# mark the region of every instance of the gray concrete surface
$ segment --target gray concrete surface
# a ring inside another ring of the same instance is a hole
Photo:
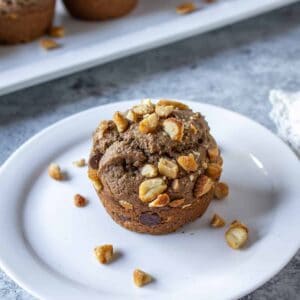
[[[288,90],[300,90],[300,4],[296,4],[210,33],[197,36],[177,43],[120,60],[38,86],[0,97],[0,163],[4,162],[7,157],[25,141],[40,130],[65,117],[85,109],[105,103],[116,101],[148,97],[170,97],[200,101],[218,105],[246,115],[274,131],[274,126],[268,116],[270,106],[267,99],[268,91],[273,88],[280,88]],[[300,299],[300,251],[274,279],[243,299]],[[5,274],[0,272],[0,299],[11,299],[28,300],[33,298],[14,283]]]

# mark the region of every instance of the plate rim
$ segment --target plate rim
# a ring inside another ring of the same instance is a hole
[[[31,144],[54,129],[83,115],[91,113],[91,112],[100,108],[102,109],[109,106],[114,106],[123,103],[130,105],[138,102],[140,99],[136,100],[127,100],[108,103],[96,106],[76,113],[57,121],[41,130],[41,131],[35,134],[15,150],[5,161],[0,168],[0,179],[16,156],[21,155],[24,150],[31,146]],[[173,98],[169,99],[186,102],[187,104],[198,105],[210,109],[224,111],[253,124],[269,134],[290,152],[294,159],[300,163],[296,155],[286,143],[275,134],[263,125],[240,113],[216,105],[190,100],[180,100]],[[288,254],[278,267],[261,281],[252,286],[236,295],[237,298],[247,295],[262,286],[282,270],[296,254],[300,247],[300,238],[295,249],[290,249],[289,256]],[[17,284],[31,295],[40,299],[45,299],[45,295],[40,295],[39,292],[36,292],[34,287],[26,284],[22,278],[3,261],[0,250],[0,268]],[[151,98],[154,102],[158,100],[157,98]]]

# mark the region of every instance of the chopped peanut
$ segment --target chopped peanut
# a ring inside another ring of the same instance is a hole
[[[160,158],[158,164],[158,169],[160,174],[168,177],[169,178],[175,179],[177,177],[178,171],[178,167],[177,163],[169,159],[165,158]]]
[[[172,140],[177,141],[182,141],[183,136],[184,132],[184,126],[182,122],[183,121],[178,120],[175,118],[169,118],[163,121],[163,128],[165,132],[169,135]]]
[[[64,27],[60,26],[55,26],[51,27],[49,31],[49,35],[54,38],[61,38],[65,36],[65,32]]]
[[[139,269],[135,269],[133,273],[133,278],[134,282],[137,287],[141,287],[151,282],[152,281],[152,277],[150,275]]]
[[[196,9],[196,7],[194,3],[192,2],[186,2],[188,3],[184,3],[176,7],[176,12],[179,14],[188,14],[195,11]]]
[[[158,197],[150,203],[149,202],[149,207],[163,207],[169,204],[170,200],[169,196],[167,196],[169,195],[165,193],[163,194],[158,195]]]
[[[132,111],[134,110],[129,110],[127,113],[126,118],[131,121],[135,123],[138,121],[138,115],[134,112]]]
[[[219,182],[217,183],[216,183],[214,192],[214,196],[218,199],[222,199],[228,196],[229,192],[229,188],[227,184],[223,182]]]
[[[157,176],[158,172],[156,166],[155,166],[151,164],[146,164],[142,167],[141,172],[142,176],[149,178],[152,178]]]
[[[113,117],[113,120],[117,127],[118,132],[122,133],[123,132],[127,130],[129,124],[127,119],[119,112],[116,112]]]
[[[158,117],[156,113],[152,113],[143,119],[139,124],[139,131],[146,134],[146,133],[150,133],[155,131],[158,125],[159,118]]]
[[[181,198],[183,199],[177,199],[172,201],[168,204],[169,206],[175,208],[173,207],[177,207],[182,206],[185,201],[185,199]]]
[[[213,186],[213,181],[208,177],[204,175],[200,175],[197,180],[194,187],[194,195],[196,198],[200,198],[202,196],[206,194],[210,191]]]
[[[59,166],[60,165],[54,164],[56,163],[51,163],[48,168],[48,173],[50,177],[56,180],[63,180],[64,177]]]
[[[85,198],[79,194],[76,194],[74,197],[74,202],[75,206],[80,207],[82,207],[86,206],[87,202]]]
[[[197,170],[198,166],[198,165],[193,154],[189,154],[188,156],[179,156],[177,159],[178,164],[186,171],[189,172],[193,172]]]
[[[51,39],[44,39],[40,40],[40,46],[46,50],[50,50],[55,49],[60,47],[60,45],[58,43]]]
[[[92,169],[88,169],[88,176],[89,178],[92,182],[96,191],[98,191],[102,190],[103,187],[99,177],[98,178],[98,174],[97,170]]]
[[[73,162],[73,165],[77,167],[82,167],[86,166],[86,162],[84,158],[82,158],[78,160]]]
[[[156,105],[155,110],[156,114],[160,117],[167,117],[173,112],[174,108],[174,107],[170,105],[168,106],[160,105]]]
[[[218,159],[219,155],[219,149],[216,147],[212,147],[214,148],[210,148],[207,150],[208,154],[209,157],[211,161],[215,162]]]
[[[217,228],[224,227],[226,223],[225,223],[224,219],[217,214],[214,214],[211,220],[210,224],[212,227]]]
[[[101,264],[106,264],[112,261],[113,257],[113,246],[110,244],[105,244],[107,245],[98,246],[94,249],[94,253],[96,257]]]
[[[208,166],[206,170],[206,174],[211,178],[214,180],[216,180],[220,178],[222,172],[222,168],[219,164],[215,163],[211,163],[209,164],[208,165]]]
[[[179,108],[177,109],[184,110],[188,109],[190,108],[186,105],[180,102],[171,100],[162,99],[156,104],[159,106],[173,106],[175,108]]]
[[[141,201],[146,202],[150,202],[153,200],[167,189],[167,185],[166,184],[162,178],[152,178],[154,179],[149,179],[141,183],[139,187],[139,197]]]
[[[239,221],[234,221],[230,226],[228,230],[226,231],[225,236],[227,242],[230,247],[234,249],[238,249],[244,246],[248,239],[248,229],[244,224]]]
[[[127,210],[131,210],[133,209],[133,205],[130,203],[124,200],[120,200],[119,203],[121,206]]]

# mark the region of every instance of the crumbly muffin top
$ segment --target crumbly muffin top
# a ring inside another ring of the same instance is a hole
[[[26,10],[28,10],[36,8],[43,7],[48,4],[52,2],[53,1],[45,0],[0,0],[0,15],[5,15],[9,13],[20,12],[21,12],[25,9]]]
[[[93,147],[89,162],[90,168],[97,171],[102,184],[112,197],[118,201],[123,200],[133,205],[138,206],[150,205],[154,200],[163,201],[172,201],[184,199],[185,206],[201,196],[197,186],[207,184],[203,181],[207,180],[211,187],[212,179],[206,175],[209,164],[219,165],[221,175],[221,165],[219,151],[203,116],[199,113],[195,113],[184,104],[179,102],[167,100],[161,100],[155,105],[148,99],[133,107],[123,114],[119,112],[114,113],[113,120],[101,122],[95,132],[93,138]],[[164,195],[160,200],[158,195]],[[215,180],[219,176],[213,176]]]

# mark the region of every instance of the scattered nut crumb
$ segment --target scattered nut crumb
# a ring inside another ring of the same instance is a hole
[[[106,264],[112,261],[113,257],[113,246],[110,244],[105,244],[107,245],[98,246],[94,248],[94,253],[96,257],[101,264]]]
[[[163,207],[169,204],[170,200],[170,199],[168,194],[165,193],[163,194],[158,195],[158,197],[150,203],[149,202],[149,207]]]
[[[185,156],[179,156],[177,159],[178,164],[186,171],[189,172],[193,172],[197,170],[198,166],[198,165],[193,154],[190,153],[189,155]]]
[[[126,128],[127,130],[129,124],[127,119],[119,112],[116,112],[113,117],[113,120],[115,124],[117,127],[118,132],[122,133],[122,132],[126,131]]]
[[[64,27],[60,26],[55,26],[51,27],[49,31],[49,35],[54,38],[61,38],[65,36],[65,32]]]
[[[60,45],[55,41],[51,39],[44,39],[40,40],[40,46],[46,50],[50,50],[55,49],[60,47]]]
[[[48,168],[48,173],[50,177],[56,180],[63,180],[64,177],[58,164],[52,163],[51,163]]]
[[[217,214],[214,214],[210,222],[210,225],[215,228],[217,228],[224,227],[226,223],[225,223],[224,219]]]
[[[166,184],[162,178],[152,178],[154,179],[150,179],[146,180],[140,184],[139,189],[139,197],[141,201],[146,202],[150,202],[153,200],[167,189],[167,185]]]
[[[169,203],[169,206],[175,208],[173,207],[177,207],[182,206],[185,201],[185,199],[178,199],[174,200]]]
[[[180,180],[177,179],[173,180],[171,186],[172,188],[175,192],[179,190],[179,181]]]
[[[223,182],[219,182],[217,183],[216,183],[214,192],[214,196],[218,199],[219,199],[219,200],[224,198],[228,196],[229,192],[229,188],[227,184]]]
[[[231,248],[235,249],[239,249],[244,246],[248,239],[248,227],[239,221],[237,220],[233,222],[232,222],[228,230],[226,231],[225,236],[227,243]]]
[[[145,164],[141,169],[141,175],[148,178],[152,178],[157,176],[158,172],[157,167],[151,164]]]
[[[152,281],[152,277],[150,275],[139,269],[135,269],[133,273],[133,278],[134,282],[137,287],[141,287],[151,282]]]
[[[79,194],[76,194],[74,197],[74,202],[75,206],[79,207],[83,207],[86,206],[87,202],[87,201],[84,197]]]
[[[83,158],[82,158],[78,160],[73,162],[73,165],[77,167],[82,167],[86,166],[86,160]]]
[[[195,11],[196,9],[196,7],[194,3],[192,2],[187,2],[177,6],[176,8],[176,12],[179,14],[188,14]]]
[[[133,209],[133,205],[130,203],[124,200],[120,200],[119,203],[121,206],[127,210],[131,210]]]
[[[191,132],[194,134],[196,134],[198,131],[197,127],[192,123],[190,125]]]

